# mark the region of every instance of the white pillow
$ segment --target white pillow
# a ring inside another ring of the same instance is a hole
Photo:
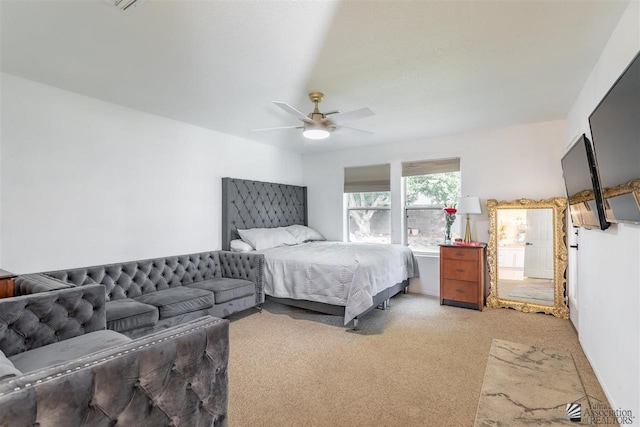
[[[310,241],[326,240],[320,233],[313,229],[309,227],[302,225],[292,225],[285,228],[295,238],[298,243],[302,243]]]
[[[254,250],[254,248],[249,244],[240,239],[235,239],[230,242],[230,247],[231,251],[236,252],[249,252]]]
[[[256,250],[260,250],[287,245],[296,245],[298,242],[293,236],[282,227],[276,228],[258,228],[243,230],[237,230],[242,240],[249,244]]]

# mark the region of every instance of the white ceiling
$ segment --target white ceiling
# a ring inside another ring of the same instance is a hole
[[[311,152],[364,145],[399,142],[456,133],[564,118],[629,1],[512,0],[508,1],[211,1],[148,0],[127,16],[103,0],[47,1],[1,0],[1,71],[114,103],[259,142],[301,152]],[[376,115],[348,125],[376,132],[372,137],[359,139],[335,134],[329,139],[307,146],[300,130],[282,130],[258,133],[250,129],[300,124],[270,101],[284,101],[307,114],[313,107],[306,94],[312,90],[326,93],[320,111],[371,108]]]

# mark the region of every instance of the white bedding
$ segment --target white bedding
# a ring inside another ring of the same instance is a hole
[[[387,288],[414,276],[414,256],[407,246],[396,245],[329,242],[310,242],[292,246],[284,246],[261,251],[265,256],[265,266],[263,282],[266,294],[274,297],[313,301],[345,307],[344,325],[373,305],[373,296]]]

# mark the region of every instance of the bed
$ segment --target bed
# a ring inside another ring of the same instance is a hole
[[[257,250],[265,256],[263,282],[266,298],[280,303],[324,313],[344,317],[345,326],[353,320],[353,327],[357,330],[359,317],[378,306],[386,308],[390,298],[402,291],[406,292],[410,278],[415,276],[415,262],[410,249],[405,246],[321,241],[314,241],[292,245]],[[307,225],[306,187],[230,178],[222,178],[222,246],[224,250],[231,250],[231,242],[240,238],[238,230],[279,228],[293,226]]]

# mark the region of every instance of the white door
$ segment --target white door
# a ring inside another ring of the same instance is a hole
[[[553,211],[549,208],[544,209],[527,209],[526,220],[525,243],[524,266],[524,276],[534,278],[553,279],[554,275],[553,250]]]

